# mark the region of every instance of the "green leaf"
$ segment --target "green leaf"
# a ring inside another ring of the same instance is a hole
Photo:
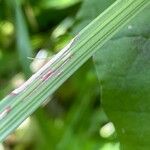
[[[150,7],[147,7],[137,16],[124,27],[121,31],[122,32],[117,33],[113,39],[119,38],[127,36],[138,36],[149,37],[150,33],[150,26],[149,22],[150,14]],[[94,15],[96,16],[102,8],[100,7],[105,3],[107,3],[107,5],[110,1],[105,0],[101,2],[102,1],[95,0],[91,1],[89,0],[85,0],[86,5],[85,3],[81,8],[81,10],[78,15],[77,18],[79,21],[79,23],[75,29],[78,30],[84,26],[93,18],[92,15]],[[104,58],[106,62],[103,62],[103,65],[107,64],[107,60],[109,60],[111,56],[112,53],[103,55],[104,52],[102,52],[101,53],[101,48],[94,56],[94,57],[98,63],[96,66],[98,72],[99,80],[103,83],[101,78],[100,78],[104,73],[108,75],[112,76],[111,72],[110,74],[109,72],[109,68],[106,67],[106,68],[103,67],[103,72],[102,70],[101,57],[103,57],[102,61]],[[112,47],[111,43],[110,41],[108,48],[106,45],[103,49],[103,51],[105,51],[105,48],[108,49],[111,47],[110,52],[113,48],[115,52],[115,50],[119,48],[117,47],[123,47],[125,43],[122,42],[122,46],[121,44],[117,44]],[[118,39],[113,42],[115,43],[115,42],[119,43]],[[110,101],[114,102],[113,99],[110,98]],[[116,58],[118,61],[119,64],[119,58]],[[106,71],[104,69],[108,69],[107,72],[107,74]],[[105,103],[105,100],[102,96],[102,98],[104,101]],[[87,6],[88,9],[87,10],[85,6]],[[126,43],[127,45],[130,43]],[[122,49],[120,48],[120,52]],[[138,130],[137,133],[139,133]],[[93,5],[94,4],[96,5]],[[88,13],[89,12],[91,13]],[[129,54],[130,56],[130,53]],[[116,70],[115,71],[116,73]],[[105,76],[106,78],[106,75]],[[135,138],[136,140],[136,137]]]
[[[82,4],[81,8],[78,13],[76,18],[76,22],[77,22],[75,27],[73,28],[73,32],[76,33],[77,33],[87,25],[96,17],[112,4],[112,3],[116,1],[117,0],[84,0],[83,4]]]
[[[99,13],[102,13],[105,9],[106,8],[112,4],[115,0],[85,0],[80,10],[77,15],[76,20],[77,18],[77,23],[73,30],[74,33],[76,33],[80,31],[83,28],[91,21],[96,17],[97,17]],[[116,38],[124,36],[142,36],[146,37],[144,36],[149,37],[150,33],[149,21],[150,15],[150,6],[146,8],[128,24],[118,33],[113,37]]]
[[[114,38],[118,38],[126,36],[137,36],[150,37],[150,25],[149,21],[150,15],[150,6],[147,7],[139,14],[131,21],[118,33],[114,36]]]
[[[4,140],[4,138],[14,130],[19,124],[36,110],[44,102],[46,98],[62,85],[70,76],[94,54],[96,50],[100,48],[116,33],[128,22],[138,13],[146,7],[150,2],[149,0],[118,0],[113,4],[104,12],[100,15],[80,32],[67,46],[56,55],[41,69],[34,75],[23,85],[19,88],[14,91],[6,97],[0,102],[0,140]]]
[[[19,55],[20,61],[24,72],[27,78],[28,77],[31,75],[31,71],[29,65],[30,67],[30,62],[27,58],[32,56],[32,50],[29,37],[27,28],[21,7],[19,3],[19,2],[16,1],[16,3],[15,1],[13,6],[12,4],[15,14],[16,31],[16,39],[17,43],[16,44]]]
[[[135,28],[131,34],[126,26],[116,37],[121,37],[110,41],[102,48],[97,51],[94,56],[94,60],[96,65],[97,74],[100,81],[100,85],[101,93],[102,104],[107,114],[110,119],[114,124],[121,144],[121,149],[126,150],[149,150],[150,146],[150,113],[150,75],[150,38],[145,38],[149,36],[150,32],[144,32],[150,30],[150,25],[146,19],[150,14],[144,12],[150,12],[149,8],[145,10],[131,22],[128,25],[132,24]],[[132,37],[123,37],[127,35],[145,35],[145,37],[138,36]]]

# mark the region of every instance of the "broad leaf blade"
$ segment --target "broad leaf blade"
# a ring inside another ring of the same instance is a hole
[[[94,55],[94,59],[96,66],[97,71],[100,82],[102,98],[102,104],[108,116],[115,125],[121,144],[121,148],[124,150],[148,150],[150,147],[150,113],[149,115],[150,109],[150,49],[150,40],[145,38],[139,37],[124,37],[124,38],[113,40],[109,42],[101,49]]]

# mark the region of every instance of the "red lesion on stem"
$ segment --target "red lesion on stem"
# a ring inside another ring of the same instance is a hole
[[[13,92],[12,92],[8,95],[12,96],[16,96],[17,94]]]
[[[8,114],[11,110],[11,107],[9,106],[7,107],[5,108],[7,109],[5,109]]]
[[[41,81],[45,81],[49,79],[54,73],[54,71],[50,71],[52,70],[48,71],[45,75],[43,75],[41,79],[43,80]]]
[[[11,107],[10,106],[6,107],[1,113],[0,111],[0,120],[7,116],[7,114],[11,111]]]

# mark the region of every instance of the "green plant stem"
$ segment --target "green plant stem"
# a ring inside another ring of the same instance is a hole
[[[0,141],[4,140],[7,135],[8,135],[17,128],[19,124],[35,111],[45,100],[51,94],[70,77],[73,73],[93,55],[95,51],[101,47],[116,33],[127,23],[138,13],[147,6],[150,2],[149,0],[117,0],[116,2],[100,15],[86,27],[73,39],[69,45],[68,45],[56,55],[41,69],[34,75],[20,88],[14,91],[1,101],[0,106]]]

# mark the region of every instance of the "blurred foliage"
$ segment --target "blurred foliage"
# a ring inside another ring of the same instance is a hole
[[[34,70],[32,70],[32,60],[27,57],[35,57],[39,51],[43,50],[48,53],[48,58],[44,58],[44,63],[54,54],[60,50],[72,37],[86,25],[100,13],[108,7],[114,0],[53,0],[1,0],[0,3],[0,98],[3,97],[13,89],[20,85]],[[110,124],[101,107],[99,99],[100,97],[98,80],[97,79],[92,60],[89,60],[86,64],[77,71],[65,84],[60,87],[58,91],[47,100],[46,104],[24,122],[15,132],[7,138],[3,144],[5,149],[16,150],[56,150],[107,150],[118,149],[118,141],[112,124]]]
[[[103,93],[102,98],[103,99],[102,103],[106,113],[115,125],[121,144],[121,148],[127,150],[139,149],[148,150],[150,146],[150,142],[149,140],[150,134],[149,126],[150,122],[149,115],[146,113],[149,112],[149,101],[150,97],[149,90],[150,86],[149,82],[150,74],[150,54],[149,56],[150,48],[150,40],[142,37],[123,37],[123,38],[112,40],[107,43],[101,50],[96,52],[95,59],[96,66],[99,78],[101,83],[102,93]]]
[[[114,2],[116,1],[114,0],[91,0],[93,1],[89,0],[84,0],[86,1],[82,4],[81,8],[77,14],[76,19],[76,23],[73,29],[73,33],[77,34],[77,33],[87,25],[101,13],[107,8]]]
[[[149,126],[150,122],[149,115],[149,105],[150,96],[149,92],[150,86],[150,38],[150,25],[148,19],[150,16],[150,6],[148,6],[122,29],[118,34],[99,50],[94,54],[94,59],[99,79],[101,83],[101,87],[103,95],[102,97],[103,101],[103,107],[108,116],[112,120],[115,125],[120,142],[121,148],[125,150],[141,149],[145,150],[149,150],[150,146],[150,140],[149,142],[150,133]]]

